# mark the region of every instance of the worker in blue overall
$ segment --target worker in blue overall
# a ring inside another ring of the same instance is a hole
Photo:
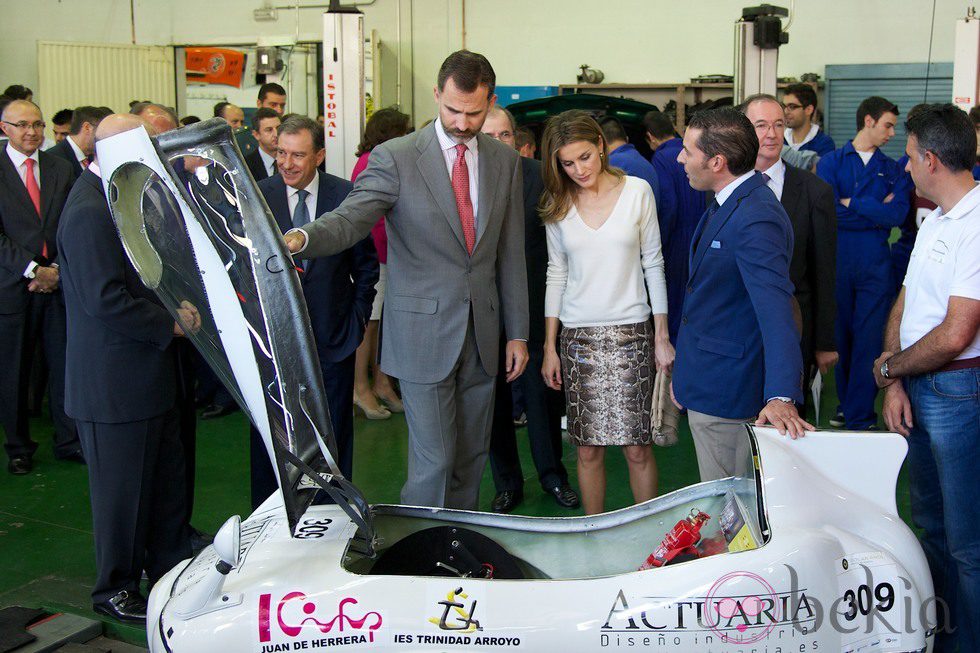
[[[882,97],[872,96],[861,102],[856,115],[857,134],[851,142],[821,158],[816,173],[833,187],[836,201],[838,238],[836,295],[837,307],[836,336],[840,358],[835,374],[841,414],[830,424],[856,430],[872,429],[877,422],[874,406],[877,390],[872,369],[894,295],[894,282],[888,241],[892,229],[901,225],[909,212],[912,181],[904,169],[880,150],[894,135],[899,112],[896,105]]]
[[[678,162],[677,158],[683,148],[682,139],[676,135],[673,122],[666,114],[658,111],[651,111],[644,116],[645,138],[652,151],[651,162],[657,174],[659,192],[655,193],[664,260],[668,300],[668,331],[671,343],[676,346],[687,282],[690,248],[695,230],[706,208],[705,193],[691,187],[683,165]]]

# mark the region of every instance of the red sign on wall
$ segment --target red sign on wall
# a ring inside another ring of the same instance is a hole
[[[245,63],[245,57],[244,53],[234,50],[210,47],[186,48],[186,78],[188,83],[228,85],[241,88]]]

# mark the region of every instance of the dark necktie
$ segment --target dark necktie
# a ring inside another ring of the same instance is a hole
[[[306,200],[309,195],[308,190],[302,189],[296,192],[298,201],[292,216],[292,221],[294,228],[301,228],[310,222],[309,212]]]
[[[297,204],[293,211],[292,222],[294,228],[301,228],[310,222],[309,212],[306,200],[310,193],[304,189],[296,191]],[[307,259],[299,260],[299,266],[305,271],[307,268]]]
[[[706,211],[703,222],[702,228],[698,234],[697,239],[694,244],[694,251],[696,251],[700,242],[701,237],[707,230],[710,223],[711,219],[720,207],[716,199],[711,203]]]

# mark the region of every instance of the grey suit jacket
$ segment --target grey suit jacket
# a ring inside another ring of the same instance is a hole
[[[528,338],[528,301],[524,246],[523,186],[520,159],[516,151],[482,134],[478,135],[479,167],[479,206],[476,243],[472,256],[468,255],[450,180],[433,124],[412,134],[385,142],[373,149],[367,169],[358,176],[353,190],[339,207],[305,226],[309,241],[301,257],[329,256],[348,248],[366,237],[380,216],[385,214],[388,241],[387,286],[384,304],[381,367],[388,374],[414,383],[435,383],[448,377],[460,356],[471,310],[480,360],[487,375],[497,375],[501,321],[508,340]]]

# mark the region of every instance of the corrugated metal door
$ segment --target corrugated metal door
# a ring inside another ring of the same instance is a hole
[[[826,117],[823,125],[838,147],[842,146],[856,134],[856,111],[861,101],[872,95],[886,97],[897,105],[901,114],[895,137],[883,148],[883,152],[894,159],[904,155],[906,140],[903,118],[914,105],[924,102],[952,102],[952,63],[932,63],[929,69],[928,82],[928,95],[926,95],[926,64],[884,64],[826,65],[825,106]]]
[[[40,41],[38,45],[39,81],[37,99],[45,115],[49,116],[61,109],[84,105],[107,106],[118,112],[128,111],[131,100],[147,100],[170,106],[175,105],[174,50],[169,46],[142,46],[123,44],[94,44]]]

